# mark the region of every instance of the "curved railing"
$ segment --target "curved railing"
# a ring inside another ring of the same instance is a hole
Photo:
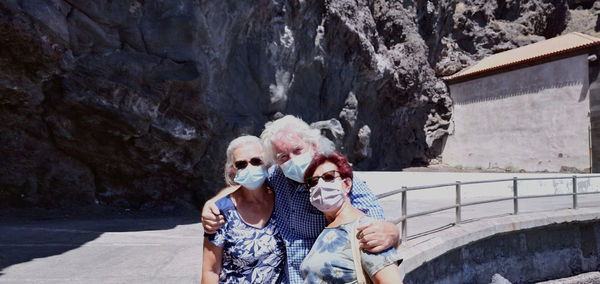
[[[551,197],[572,196],[572,208],[577,210],[578,204],[578,196],[589,194],[600,194],[600,191],[590,192],[578,192],[577,187],[577,182],[578,176],[574,175],[571,177],[548,177],[520,178],[516,177],[505,179],[482,180],[451,183],[410,187],[404,186],[400,189],[376,195],[379,199],[398,194],[402,194],[402,217],[391,220],[395,224],[401,223],[402,235],[401,237],[403,241],[415,237],[407,235],[407,225],[408,219],[431,214],[451,209],[455,209],[455,222],[448,224],[444,227],[456,225],[461,223],[461,213],[463,207],[503,201],[513,200],[513,214],[519,214],[519,199],[526,199]],[[407,214],[407,192],[435,188],[449,187],[454,185],[455,189],[456,202],[455,205],[441,207],[412,214]],[[463,203],[461,200],[462,185],[507,182],[513,182],[513,196],[509,197],[497,198]],[[572,179],[572,193],[533,195],[519,196],[518,181],[545,180],[561,180],[563,179]],[[579,178],[600,178],[600,175],[586,175]],[[428,233],[420,233],[419,237]]]

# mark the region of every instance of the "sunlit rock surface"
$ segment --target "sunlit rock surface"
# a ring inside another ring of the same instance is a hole
[[[310,123],[318,122],[358,170],[394,170],[425,164],[440,154],[441,140],[446,135],[452,106],[446,86],[440,78],[456,72],[488,54],[521,46],[573,30],[594,34],[599,29],[598,6],[594,1],[344,1],[167,1],[7,0],[0,3],[0,208],[21,207],[67,208],[74,206],[110,206],[135,209],[154,208],[169,209],[198,206],[222,186],[222,169],[227,141],[243,133],[259,135],[265,122],[281,114],[295,114]]]

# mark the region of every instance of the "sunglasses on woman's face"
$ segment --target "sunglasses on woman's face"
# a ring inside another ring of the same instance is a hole
[[[319,181],[319,179],[323,179],[326,182],[332,182],[336,177],[340,176],[339,171],[335,170],[331,170],[324,173],[320,176],[314,176],[310,177],[305,180],[305,187],[309,189],[317,185]],[[335,174],[338,173],[337,175]]]
[[[249,163],[254,166],[258,166],[263,164],[263,161],[259,158],[255,158],[257,157],[250,159],[250,161],[242,160],[234,162],[234,166],[239,170],[241,170],[247,167],[248,163]]]

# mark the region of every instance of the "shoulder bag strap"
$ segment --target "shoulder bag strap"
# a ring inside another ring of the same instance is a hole
[[[370,278],[363,269],[361,261],[361,254],[360,247],[358,239],[358,234],[357,227],[359,222],[357,221],[353,224],[350,239],[353,259],[355,267],[355,273],[357,277],[358,284],[368,284],[372,283]]]

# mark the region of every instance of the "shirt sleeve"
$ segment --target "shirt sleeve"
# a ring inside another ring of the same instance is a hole
[[[381,220],[385,220],[384,212],[377,198],[364,182],[356,177],[353,180],[353,187],[350,194],[350,200],[352,205],[356,208],[362,211],[369,216],[376,219]]]
[[[402,259],[394,248],[390,248],[380,253],[372,253],[361,250],[361,260],[363,268],[371,278],[372,278],[375,273],[387,266],[391,264],[395,265],[399,265],[402,261]]]
[[[226,220],[230,218],[225,217],[226,221],[220,229],[214,234],[203,234],[210,242],[219,247],[223,247],[225,243],[227,230],[228,230],[229,222]],[[229,195],[215,202],[220,211],[224,216],[228,215],[231,206],[233,206],[229,197]]]
[[[219,229],[215,234],[205,234],[205,235],[209,241],[215,245],[215,246],[222,247],[224,246],[225,238],[225,230],[226,232],[225,225]]]

